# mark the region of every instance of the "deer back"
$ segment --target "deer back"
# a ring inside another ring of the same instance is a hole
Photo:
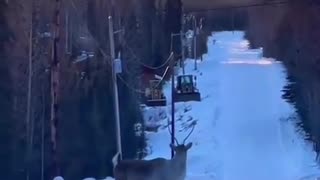
[[[150,160],[123,160],[119,162],[116,166],[114,170],[115,179],[118,180],[184,180],[186,175],[186,169],[187,151],[192,145],[190,142],[187,146],[183,145],[176,146],[172,146],[176,153],[174,157],[170,160],[167,160],[163,158],[158,158]]]
[[[114,175],[116,180],[169,180],[169,179],[165,177],[167,175],[168,169],[169,160],[167,160],[163,158],[155,158],[157,159],[147,160],[123,160],[119,162],[116,166],[114,170]]]

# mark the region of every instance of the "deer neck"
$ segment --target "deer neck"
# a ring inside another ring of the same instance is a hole
[[[172,169],[173,167],[176,171],[177,172],[181,173],[180,176],[185,176],[186,174],[186,162],[187,154],[185,153],[181,154],[176,154],[171,161]]]

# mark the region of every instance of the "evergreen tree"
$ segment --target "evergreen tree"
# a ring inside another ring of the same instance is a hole
[[[7,41],[10,34],[7,25],[6,20],[3,13],[5,6],[4,4],[0,3],[0,57],[1,61],[0,66],[0,143],[0,157],[1,161],[0,170],[0,177],[4,180],[8,180],[12,179],[12,144],[14,131],[13,124],[13,120],[11,116],[12,114],[12,91],[10,90],[11,86],[11,82],[9,74],[8,63],[5,55],[4,48],[4,43]]]

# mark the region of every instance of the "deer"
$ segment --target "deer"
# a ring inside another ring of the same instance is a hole
[[[186,141],[192,133],[194,129],[196,123],[194,122],[191,124],[192,128],[188,135],[183,140],[181,145],[175,137],[174,139],[177,145],[169,144],[169,147],[175,152],[173,158],[169,160],[164,158],[156,158],[149,160],[122,160],[117,163],[116,157],[113,158],[114,170],[114,176],[115,180],[184,180],[186,176],[187,162],[187,154],[188,150],[192,147],[192,142],[186,143]],[[172,134],[168,126],[169,133]]]

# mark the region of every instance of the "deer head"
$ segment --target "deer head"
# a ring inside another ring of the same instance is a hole
[[[192,143],[189,143],[185,146],[186,141],[192,133],[195,127],[196,123],[195,119],[188,127],[190,128],[190,127],[192,128],[188,135],[185,138],[182,143],[181,145],[175,136],[174,139],[176,143],[178,145],[176,146],[172,144],[170,144],[170,146],[175,152],[177,149],[177,147],[190,147],[186,149],[188,150],[192,147]],[[169,122],[168,125],[168,130],[171,136],[172,136],[172,133],[169,127]]]
[[[171,144],[170,143],[170,147],[175,153],[174,157],[170,160],[170,164],[171,168],[175,170],[174,174],[175,179],[184,180],[186,176],[187,163],[187,154],[188,150],[193,146],[192,142],[190,142],[187,144],[186,145],[186,141],[192,133],[195,127],[196,123],[196,121],[194,121],[189,125],[189,129],[190,127],[192,128],[191,130],[181,143],[175,138],[174,138],[177,145]],[[168,128],[170,134],[172,135],[172,133],[170,130],[170,128]]]
[[[186,165],[187,156],[187,152],[192,146],[193,145],[192,142],[191,142],[186,145],[184,144],[180,144],[176,146],[177,145],[171,144],[170,143],[170,148],[175,152],[175,156],[172,158],[176,159],[180,159],[178,160],[180,164],[182,164]]]
[[[187,145],[181,144],[180,146],[180,144],[176,146],[174,144],[170,144],[170,148],[174,150],[175,152],[180,154],[182,153],[186,153],[192,146],[192,142],[188,143]]]

